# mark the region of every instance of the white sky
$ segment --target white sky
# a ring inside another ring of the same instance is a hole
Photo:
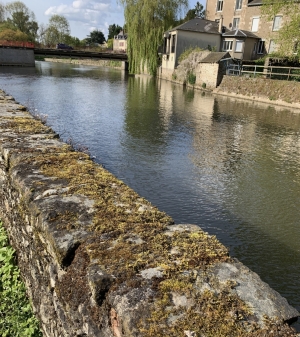
[[[54,14],[64,15],[68,19],[71,30],[71,35],[83,39],[93,30],[97,29],[103,32],[107,39],[108,29],[109,25],[116,24],[123,26],[124,22],[123,7],[119,4],[117,0],[21,0],[27,7],[35,13],[36,19],[39,24],[47,24],[50,17]],[[197,0],[189,0],[189,8],[194,8]],[[0,0],[2,3],[6,4],[13,1]],[[205,7],[205,0],[200,0],[200,1]]]

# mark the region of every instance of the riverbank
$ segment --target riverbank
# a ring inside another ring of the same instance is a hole
[[[42,61],[64,63],[81,65],[92,66],[110,67],[113,68],[122,69],[122,62],[120,61],[107,60],[87,59],[83,59],[63,58],[54,58],[46,57],[42,59]]]
[[[11,97],[2,92],[0,96],[0,182],[2,189],[0,197],[0,213],[18,255],[19,264],[35,309],[47,336],[63,335],[114,336],[199,336],[229,336],[261,337],[273,330],[275,336],[297,336],[296,332],[284,323],[300,315],[283,298],[240,262],[230,257],[226,248],[214,237],[202,231],[197,225],[175,225],[170,217],[156,208],[103,168],[95,163],[85,154],[62,142],[51,129],[34,118]]]
[[[222,81],[218,88],[214,89],[212,93],[229,96],[242,99],[250,100],[273,105],[283,106],[292,109],[300,109],[300,83],[293,81],[287,81],[267,79],[258,77],[258,78],[243,77],[237,76],[224,76]]]

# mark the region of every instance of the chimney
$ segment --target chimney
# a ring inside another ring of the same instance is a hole
[[[223,17],[221,14],[219,21],[219,25],[218,29],[219,33],[222,33],[223,21]]]

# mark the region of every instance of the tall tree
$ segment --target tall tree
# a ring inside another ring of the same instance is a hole
[[[0,2],[0,22],[4,22],[5,18],[5,14],[6,10],[5,11],[5,6],[4,4]]]
[[[50,44],[51,45],[59,43],[64,43],[70,34],[70,28],[68,20],[63,16],[55,14],[50,17],[48,26],[45,36],[46,34],[46,40],[47,40],[46,44]]]
[[[182,8],[187,8],[188,0],[120,0],[124,7],[125,20],[127,25],[128,43],[127,51],[129,62],[129,71],[132,73],[140,73],[146,68],[150,74],[155,74],[157,69],[158,61],[157,53],[158,47],[161,44],[163,33],[173,25],[179,13]]]
[[[279,29],[277,36],[274,40],[276,44],[277,48],[277,54],[288,57],[297,55],[299,59],[300,57],[300,5],[298,1],[283,0],[279,1],[269,0],[263,0],[262,13],[269,21],[273,21],[277,18],[281,20],[281,16],[285,22],[278,27]]]
[[[197,2],[194,9],[190,9],[187,13],[185,17],[182,21],[182,23],[183,23],[195,18],[196,17],[204,19],[205,17],[205,12],[204,7],[201,3]]]
[[[94,43],[103,44],[105,42],[105,38],[103,32],[102,32],[98,30],[95,30],[91,32],[90,33],[85,40],[89,44],[96,44]]]
[[[29,39],[33,41],[36,39],[37,35],[38,28],[38,24],[35,20],[35,15],[23,2],[19,1],[15,1],[7,4],[5,8],[8,15],[7,21],[11,23],[15,27],[22,32],[28,35]]]
[[[122,27],[118,25],[114,24],[110,25],[109,24],[108,33],[108,39],[113,39],[115,35],[119,34],[119,33],[122,29]]]

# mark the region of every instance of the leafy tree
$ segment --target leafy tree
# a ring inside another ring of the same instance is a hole
[[[146,69],[151,74],[155,74],[157,69],[158,59],[157,50],[162,40],[163,32],[170,28],[174,23],[181,8],[187,8],[188,0],[119,0],[124,6],[125,21],[127,26],[128,42],[127,52],[129,61],[129,71],[132,73],[139,73]]]
[[[293,58],[296,54],[300,58],[300,29],[299,31],[300,23],[300,6],[298,1],[282,0],[283,1],[264,0],[262,8],[262,13],[269,21],[273,21],[276,15],[280,13],[286,21],[279,30],[277,36],[273,39],[277,46],[277,51],[276,53],[283,57],[287,57],[293,55]]]
[[[96,44],[94,43],[103,44],[105,42],[105,38],[103,32],[102,32],[98,30],[94,30],[88,35],[86,39],[85,39],[88,44]]]
[[[8,15],[7,21],[11,23],[15,27],[22,32],[28,35],[28,39],[33,41],[36,39],[37,35],[38,28],[38,24],[35,20],[35,15],[23,2],[19,1],[8,3],[5,7],[6,11]]]
[[[5,19],[5,5],[1,3],[0,4],[0,22],[3,22]]]
[[[113,25],[109,25],[108,32],[108,39],[113,39],[115,35],[119,34],[119,33],[122,29],[122,27],[118,25],[114,24]]]
[[[84,47],[86,43],[85,44],[85,40],[80,40],[79,38],[75,37],[69,35],[65,37],[65,41],[64,42],[69,45],[74,47],[79,48]]]
[[[45,44],[50,45],[54,45],[58,43],[66,43],[66,38],[67,40],[70,35],[70,28],[68,20],[63,16],[55,14],[50,17],[48,26],[46,30],[45,37]]]

